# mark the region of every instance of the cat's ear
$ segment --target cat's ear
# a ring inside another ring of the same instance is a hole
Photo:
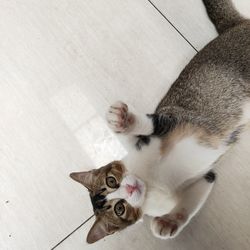
[[[111,225],[110,225],[106,223],[102,220],[101,219],[97,219],[90,230],[87,236],[87,243],[91,244],[94,243],[99,240],[107,236],[116,232],[119,228],[115,226]]]
[[[74,180],[80,183],[85,186],[88,190],[91,190],[91,185],[93,181],[93,172],[91,171],[87,171],[85,172],[74,172],[70,174],[70,177]]]

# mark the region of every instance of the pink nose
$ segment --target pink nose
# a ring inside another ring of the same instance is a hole
[[[131,196],[132,194],[136,189],[137,191],[137,186],[133,186],[128,184],[126,186],[126,190]]]

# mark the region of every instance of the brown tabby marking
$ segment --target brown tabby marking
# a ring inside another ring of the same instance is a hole
[[[178,126],[172,131],[172,132],[168,134],[162,139],[161,146],[161,153],[162,155],[166,155],[179,141],[189,136],[195,136],[200,144],[217,149],[220,144],[222,139],[225,138],[225,135],[218,135],[212,134],[208,132],[203,129],[190,124],[183,124]]]

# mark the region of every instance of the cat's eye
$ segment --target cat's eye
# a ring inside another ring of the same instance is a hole
[[[113,188],[117,188],[117,184],[116,179],[112,176],[110,176],[106,178],[106,183],[108,187]]]
[[[117,202],[114,208],[114,210],[117,216],[122,216],[123,215],[125,211],[125,207],[122,201],[118,201],[120,202]]]

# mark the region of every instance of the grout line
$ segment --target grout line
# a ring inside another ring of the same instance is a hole
[[[151,0],[147,0],[163,18],[174,28],[189,45],[190,45],[197,53],[198,51],[186,37],[180,32],[168,18],[161,12],[158,8]]]
[[[56,248],[67,239],[80,228],[91,219],[94,217],[94,214],[91,216],[76,228],[70,233],[65,237],[58,243],[53,247],[50,249],[53,250]]]

